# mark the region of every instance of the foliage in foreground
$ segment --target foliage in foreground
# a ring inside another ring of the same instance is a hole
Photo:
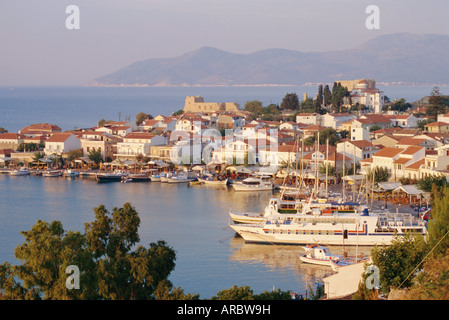
[[[140,218],[129,202],[121,208],[114,208],[112,214],[102,205],[94,209],[96,218],[93,222],[85,224],[85,233],[65,231],[59,221],[49,223],[39,220],[30,231],[22,232],[26,241],[15,249],[15,256],[23,263],[19,265],[12,265],[6,262],[0,266],[0,299],[51,299],[55,300],[82,299],[90,300],[97,299],[156,299],[156,293],[168,292],[173,288],[167,278],[175,266],[175,252],[163,241],[150,244],[148,248],[139,245],[135,250],[131,250],[139,241],[138,228],[140,224]],[[66,284],[67,277],[66,268],[73,265],[78,267],[80,274],[80,289],[67,289]],[[182,292],[177,291],[181,297]]]
[[[15,249],[15,257],[22,262],[18,266],[6,262],[0,265],[0,300],[135,300],[139,299],[156,300],[199,300],[199,294],[184,293],[182,288],[173,286],[168,277],[175,267],[176,252],[163,241],[152,243],[147,247],[137,245],[140,240],[138,233],[140,219],[137,212],[129,202],[118,208],[114,208],[111,213],[102,205],[94,209],[95,220],[86,224],[84,233],[64,230],[60,221],[48,223],[40,220],[28,231],[22,231],[25,241]],[[291,299],[290,293],[279,290],[254,294],[250,287],[235,287],[220,291],[213,300],[282,300]],[[77,266],[79,270],[80,285],[78,289],[67,289],[66,282],[70,275],[66,271],[67,266]]]
[[[391,290],[401,290],[403,295],[402,299],[448,299],[449,285],[449,188],[445,184],[441,185],[434,183],[432,187],[432,209],[431,218],[428,223],[428,233],[426,239],[419,235],[410,235],[397,237],[389,247],[375,248],[372,252],[373,264],[379,267],[381,292],[385,295],[389,294]],[[363,278],[356,296],[357,299],[369,299],[377,297],[372,290],[367,290]]]

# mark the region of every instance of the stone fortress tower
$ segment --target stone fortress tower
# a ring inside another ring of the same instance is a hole
[[[224,102],[226,103],[208,102],[204,102],[204,98],[198,95],[196,96],[187,96],[185,100],[184,113],[207,112],[209,113],[219,111],[237,111],[239,110],[238,106],[234,103]]]

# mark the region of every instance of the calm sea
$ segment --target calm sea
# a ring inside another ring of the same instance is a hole
[[[311,86],[300,86],[294,87],[284,86],[282,87],[172,87],[150,88],[133,87],[117,88],[85,87],[0,87],[0,127],[6,128],[11,132],[16,132],[29,124],[45,122],[58,125],[64,130],[70,130],[95,126],[98,120],[102,119],[111,120],[122,120],[127,117],[134,122],[136,114],[140,112],[150,113],[154,116],[159,114],[168,115],[184,107],[185,96],[200,95],[208,102],[237,102],[243,107],[246,101],[259,100],[265,105],[272,103],[280,104],[286,93],[296,92],[301,100],[305,92],[312,98],[317,94],[317,87]],[[399,98],[404,98],[411,103],[431,93],[432,86],[389,86],[381,89],[390,99]],[[441,89],[441,94],[446,94],[447,87]]]
[[[188,293],[199,293],[201,298],[209,298],[221,290],[230,288],[234,285],[248,285],[257,293],[276,288],[304,293],[308,285],[312,285],[330,272],[329,268],[312,266],[300,263],[299,255],[303,250],[294,246],[281,246],[246,244],[228,227],[228,211],[262,210],[272,194],[268,192],[262,193],[239,193],[227,188],[196,186],[190,187],[185,184],[137,183],[121,183],[99,184],[89,178],[79,178],[72,180],[64,178],[47,178],[30,176],[16,177],[0,174],[0,263],[6,261],[15,264],[14,249],[25,240],[19,232],[31,229],[38,219],[50,222],[54,220],[61,221],[65,229],[84,231],[84,223],[94,221],[93,208],[103,203],[108,209],[130,202],[135,206],[141,217],[140,235],[142,246],[163,239],[177,252],[176,267],[170,278],[175,287],[181,287]],[[258,87],[158,88],[84,88],[0,88],[0,126],[14,132],[32,123],[47,122],[57,124],[64,130],[94,126],[99,119],[116,120],[120,117],[130,116],[132,122],[138,112],[167,115],[183,107],[185,96],[201,94],[207,101],[244,103],[249,100],[259,99],[266,105],[270,103],[280,103],[287,92],[295,92],[301,97],[304,92],[315,96],[316,87]],[[430,93],[432,87],[387,87],[384,93],[391,98],[404,98],[408,101],[414,101]]]

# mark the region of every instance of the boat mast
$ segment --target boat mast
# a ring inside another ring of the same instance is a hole
[[[355,174],[356,170],[356,159],[355,154],[356,150],[355,148],[355,144],[353,144],[353,202],[355,202],[356,194]]]
[[[326,147],[326,160],[327,158],[326,167],[326,185],[325,189],[326,195],[326,200],[328,197],[328,171],[329,163],[328,159],[329,155],[329,138],[327,138]]]
[[[318,130],[317,141],[317,146],[315,154],[315,194],[318,194],[318,154],[320,143],[319,139],[320,137],[320,133]]]
[[[346,168],[345,165],[345,157],[346,159],[345,146],[346,142],[344,142],[343,149],[343,165],[342,180],[343,202],[347,201],[346,200],[345,191],[345,178],[344,180]]]

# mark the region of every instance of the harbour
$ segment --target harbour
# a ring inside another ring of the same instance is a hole
[[[294,199],[297,188],[292,182],[284,185],[282,176],[276,177],[282,170],[269,173],[256,172],[263,167],[226,165],[223,170],[211,170],[207,176],[194,171],[195,165],[160,167],[155,170],[152,166],[162,160],[141,162],[127,150],[116,153],[129,159],[102,162],[99,169],[92,169],[89,165],[80,170],[68,160],[53,170],[39,166],[48,162],[48,158],[40,158],[37,163],[29,162],[30,167],[21,164],[0,170],[0,202],[2,222],[0,236],[0,259],[15,264],[14,249],[23,242],[22,231],[30,230],[37,220],[60,221],[65,230],[83,231],[85,224],[94,220],[93,209],[103,203],[109,210],[130,201],[142,218],[139,230],[140,244],[146,246],[162,239],[176,251],[176,267],[169,278],[175,287],[180,287],[187,293],[198,294],[204,299],[214,296],[218,291],[236,286],[248,286],[257,293],[274,289],[303,293],[326,277],[335,273],[329,266],[315,265],[301,261],[302,245],[314,243],[329,247],[334,256],[345,250],[369,256],[372,245],[389,244],[397,230],[405,234],[408,227],[424,234],[425,226],[422,219],[419,225],[412,221],[421,217],[410,205],[388,205],[392,217],[379,218],[371,213],[377,208],[380,213],[388,200],[371,200],[368,216],[364,214],[360,201],[369,206],[369,195],[347,185],[348,198],[340,195],[345,193],[345,184],[327,176],[321,180],[317,165],[304,176],[308,187],[299,199]],[[292,195],[289,203],[272,203],[277,216],[264,216],[271,203],[286,194]],[[324,146],[323,152],[318,146],[309,156],[321,152],[328,158],[329,146]],[[241,171],[244,175],[237,179],[227,172],[232,166],[235,173]],[[232,213],[237,213],[242,220],[234,226]],[[311,196],[312,188],[326,194]],[[88,129],[77,129],[74,133],[85,132],[92,134]],[[57,117],[70,115],[62,111]],[[303,179],[298,170],[294,175]],[[323,182],[332,180],[330,186]],[[124,142],[125,147],[129,147],[129,142]],[[221,171],[219,177],[213,175]]]
[[[197,293],[203,298],[210,298],[220,290],[237,285],[251,287],[256,293],[277,288],[294,292],[306,292],[311,285],[321,282],[322,278],[333,273],[332,268],[304,263],[300,258],[303,251],[302,246],[277,244],[271,245],[264,245],[247,242],[239,236],[229,226],[229,211],[243,211],[262,212],[271,198],[280,196],[277,191],[238,192],[228,185],[209,186],[197,184],[149,182],[141,183],[98,183],[93,175],[81,175],[75,178],[62,176],[51,178],[30,175],[22,176],[0,174],[1,209],[2,228],[0,246],[0,257],[5,261],[14,262],[14,248],[24,240],[19,232],[31,229],[38,219],[49,222],[55,220],[61,221],[66,230],[83,231],[84,223],[94,220],[93,209],[103,203],[109,208],[118,207],[130,201],[139,213],[141,218],[140,235],[142,245],[164,239],[177,252],[176,267],[170,279],[175,285],[183,288],[186,292]],[[330,249],[335,253],[340,252],[344,246],[344,241],[341,235],[337,235],[338,239]],[[361,247],[356,250],[369,256],[371,247]],[[407,210],[412,208],[401,208]]]
[[[299,259],[300,248],[291,246],[262,246],[246,244],[227,225],[229,221],[228,213],[230,206],[238,210],[248,209],[260,210],[272,194],[268,193],[255,193],[235,192],[231,189],[218,187],[189,186],[188,184],[149,183],[110,183],[98,184],[95,179],[82,177],[74,178],[45,178],[31,175],[16,177],[0,173],[0,217],[2,222],[0,236],[0,260],[12,263],[18,263],[14,257],[14,248],[25,240],[19,232],[30,230],[38,219],[50,222],[54,220],[61,221],[65,230],[84,231],[84,223],[94,221],[93,208],[103,204],[109,209],[120,206],[129,201],[135,206],[141,217],[141,225],[139,231],[142,246],[160,240],[165,240],[177,253],[176,267],[170,278],[174,285],[182,287],[186,292],[199,293],[201,298],[209,298],[221,290],[237,285],[248,285],[256,292],[270,291],[273,287],[302,293],[307,289],[306,283],[313,284],[315,280],[319,281],[323,270],[317,273],[309,266],[306,274]]]

